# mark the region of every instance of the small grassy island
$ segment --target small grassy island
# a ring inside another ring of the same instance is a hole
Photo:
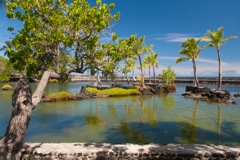
[[[14,89],[11,85],[7,84],[3,85],[1,89],[4,90],[13,90]]]

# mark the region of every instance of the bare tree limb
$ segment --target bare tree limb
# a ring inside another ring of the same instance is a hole
[[[37,88],[34,93],[32,97],[32,101],[33,107],[34,109],[36,105],[40,102],[42,98],[43,92],[48,82],[49,78],[60,78],[60,75],[54,72],[46,71],[45,71],[37,87]]]

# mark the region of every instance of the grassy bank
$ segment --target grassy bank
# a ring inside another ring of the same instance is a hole
[[[48,101],[63,101],[72,100],[76,99],[76,95],[75,94],[71,94],[67,92],[61,91],[63,92],[52,93],[46,96],[45,100]]]
[[[139,93],[138,89],[128,89],[118,88],[114,88],[102,90],[96,89],[98,88],[87,87],[86,90],[88,92],[93,93],[97,95],[101,95],[114,96],[120,96],[135,95],[140,95],[140,91]]]

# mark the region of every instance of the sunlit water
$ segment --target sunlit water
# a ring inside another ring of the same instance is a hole
[[[194,143],[219,144],[240,144],[240,100],[234,99],[239,104],[233,105],[220,104],[214,103],[210,104],[205,102],[190,100],[192,99],[184,99],[180,94],[184,92],[186,84],[177,84],[177,92],[172,94],[147,96],[132,96],[124,97],[87,99],[78,101],[74,101],[50,103],[42,103],[33,111],[31,121],[25,137],[25,141],[30,142],[96,142],[119,143],[136,143],[140,144],[147,143],[158,143],[162,144],[171,143],[186,143],[190,144]],[[0,135],[4,135],[11,113],[11,99],[12,91],[0,91]],[[67,91],[73,93],[79,93],[81,86],[86,84],[80,83],[71,83],[69,84],[49,84],[44,92],[49,93],[63,91]],[[240,93],[240,86],[223,86],[223,89],[229,89],[232,95],[235,93]],[[213,89],[216,86],[208,86]]]

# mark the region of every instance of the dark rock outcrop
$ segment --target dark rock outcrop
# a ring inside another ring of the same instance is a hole
[[[239,93],[235,93],[237,94],[234,94],[235,99],[236,98],[240,98],[240,94]]]
[[[204,101],[210,102],[227,103],[231,103],[235,104],[235,100],[234,102],[231,98],[230,92],[226,90],[212,90],[206,87],[201,87],[201,88],[190,86],[186,86],[186,92],[181,95],[185,97],[185,98],[189,98],[198,99]]]

